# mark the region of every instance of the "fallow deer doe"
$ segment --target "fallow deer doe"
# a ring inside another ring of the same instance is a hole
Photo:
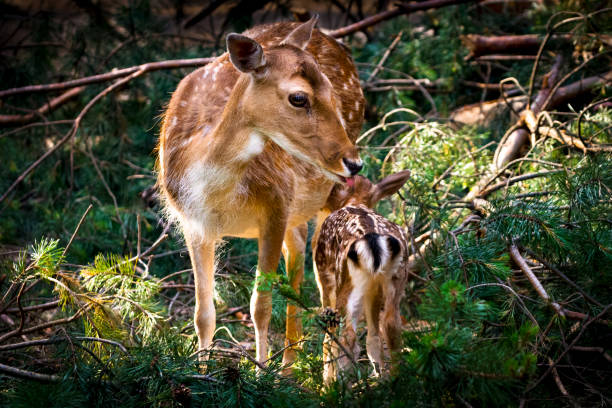
[[[401,323],[399,311],[400,303],[408,280],[410,264],[406,244],[406,237],[402,228],[371,210],[379,200],[398,191],[410,176],[408,170],[388,176],[375,186],[365,177],[355,176],[353,185],[335,185],[325,207],[332,212],[321,225],[314,252],[317,279],[323,308],[346,317],[346,324],[338,340],[355,359],[360,354],[356,335],[357,325],[365,313],[367,332],[366,348],[368,356],[374,367],[374,371],[385,372],[384,353],[380,337],[381,332],[386,343],[392,353],[397,352],[400,346]],[[347,356],[338,357],[337,345],[327,335],[324,343],[324,378],[327,384],[337,377],[336,361],[341,370],[350,362]]]
[[[256,276],[276,271],[282,250],[292,287],[297,291],[303,277],[306,224],[324,205],[334,183],[344,183],[361,169],[362,164],[354,144],[363,123],[364,100],[355,67],[348,52],[332,38],[313,28],[316,22],[314,18],[305,23],[277,23],[256,27],[242,34],[227,35],[227,52],[208,65],[195,71],[183,79],[172,96],[164,116],[159,144],[158,181],[167,212],[181,227],[192,261],[196,291],[194,323],[201,351],[210,347],[215,328],[215,309],[213,301],[215,258],[215,245],[225,236],[258,238],[259,250]],[[257,360],[265,362],[268,352],[267,334],[271,313],[271,293],[259,287],[257,278],[251,301],[251,316],[254,322]],[[286,344],[293,344],[302,337],[301,326],[295,306],[287,305]],[[284,351],[283,362],[290,363],[296,351],[289,347]]]

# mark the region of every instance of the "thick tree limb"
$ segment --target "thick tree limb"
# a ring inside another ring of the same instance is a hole
[[[526,134],[523,128],[519,127],[509,135],[504,144],[501,145],[495,157],[494,166],[500,168],[510,161],[516,158],[527,139],[525,138]],[[542,88],[536,97],[531,109],[536,116],[541,111],[543,103],[548,97],[552,88],[556,82],[559,75],[562,63],[562,56],[557,56],[550,72],[543,77],[542,84]]]
[[[486,36],[487,35],[469,34],[461,38],[464,45],[470,52],[466,59],[479,57],[483,55],[513,53],[520,53],[535,54],[538,50],[542,40],[540,36],[535,34],[521,35]],[[567,39],[571,38],[570,35],[557,35],[552,38]]]

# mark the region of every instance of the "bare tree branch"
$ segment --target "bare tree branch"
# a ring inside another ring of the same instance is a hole
[[[24,115],[0,115],[0,125],[8,125],[25,124],[33,121],[40,116],[44,116],[78,95],[84,91],[85,87],[80,86],[69,90],[32,112]]]
[[[426,0],[426,1],[406,3],[401,3],[394,8],[374,15],[355,23],[329,32],[329,35],[336,38],[342,37],[356,32],[403,14],[409,14],[418,11],[440,8],[451,5],[456,5],[466,3],[478,2],[483,0]]]
[[[15,377],[33,380],[47,382],[56,382],[61,380],[61,377],[54,375],[42,374],[31,371],[24,370],[10,366],[2,364],[0,364],[0,372]]]
[[[160,70],[202,66],[207,64],[214,60],[214,58],[196,58],[194,59],[189,59],[169,60],[157,62],[152,62],[112,71],[107,73],[85,77],[73,80],[57,83],[38,85],[33,85],[0,91],[0,98],[26,93],[44,92],[62,90],[79,86],[103,82],[127,76],[139,72],[150,72]]]

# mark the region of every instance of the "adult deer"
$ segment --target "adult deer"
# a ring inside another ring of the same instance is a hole
[[[256,282],[251,301],[251,316],[254,322],[257,360],[266,361],[268,350],[267,332],[271,313],[271,293],[258,286],[260,274],[276,271],[282,248],[291,286],[297,291],[302,280],[307,221],[324,205],[334,183],[346,181],[361,169],[362,164],[354,144],[362,125],[364,100],[355,68],[350,56],[334,39],[312,28],[317,22],[315,17],[305,23],[279,23],[256,27],[242,34],[227,35],[227,52],[207,66],[195,71],[182,80],[173,95],[164,116],[159,145],[159,183],[168,214],[180,224],[192,261],[196,291],[195,326],[201,351],[210,347],[215,327],[215,309],[213,301],[215,245],[225,236],[257,238],[259,246]],[[286,345],[293,344],[301,338],[302,331],[296,307],[287,305]],[[296,353],[290,346],[284,351],[283,362],[290,363]]]
[[[405,233],[402,228],[371,210],[379,200],[398,191],[409,177],[409,171],[403,171],[387,177],[375,185],[364,177],[356,176],[352,185],[336,185],[329,196],[326,209],[333,212],[324,221],[318,234],[316,245],[313,245],[317,279],[323,308],[329,313],[338,311],[347,321],[339,340],[352,357],[357,358],[360,352],[356,334],[358,322],[365,316],[367,331],[366,347],[368,356],[374,367],[374,371],[384,372],[385,368],[381,334],[392,353],[399,351],[401,327],[399,308],[414,260],[408,256]],[[324,379],[327,384],[337,377],[336,362],[341,368],[345,368],[349,360],[347,355],[338,358],[336,346],[327,335],[324,344]]]

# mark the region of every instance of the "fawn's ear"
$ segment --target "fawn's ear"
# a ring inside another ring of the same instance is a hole
[[[262,74],[265,68],[266,62],[261,45],[256,41],[243,35],[234,33],[229,33],[226,38],[227,47],[230,59],[233,65],[241,72],[255,74]]]
[[[311,19],[307,21],[300,25],[291,32],[280,44],[285,44],[292,45],[303,50],[304,50],[310,41],[313,29],[317,22],[319,17],[315,14]]]
[[[392,174],[386,177],[374,186],[374,190],[371,201],[373,206],[382,199],[395,193],[403,186],[410,176],[410,170],[405,170],[400,172]]]

